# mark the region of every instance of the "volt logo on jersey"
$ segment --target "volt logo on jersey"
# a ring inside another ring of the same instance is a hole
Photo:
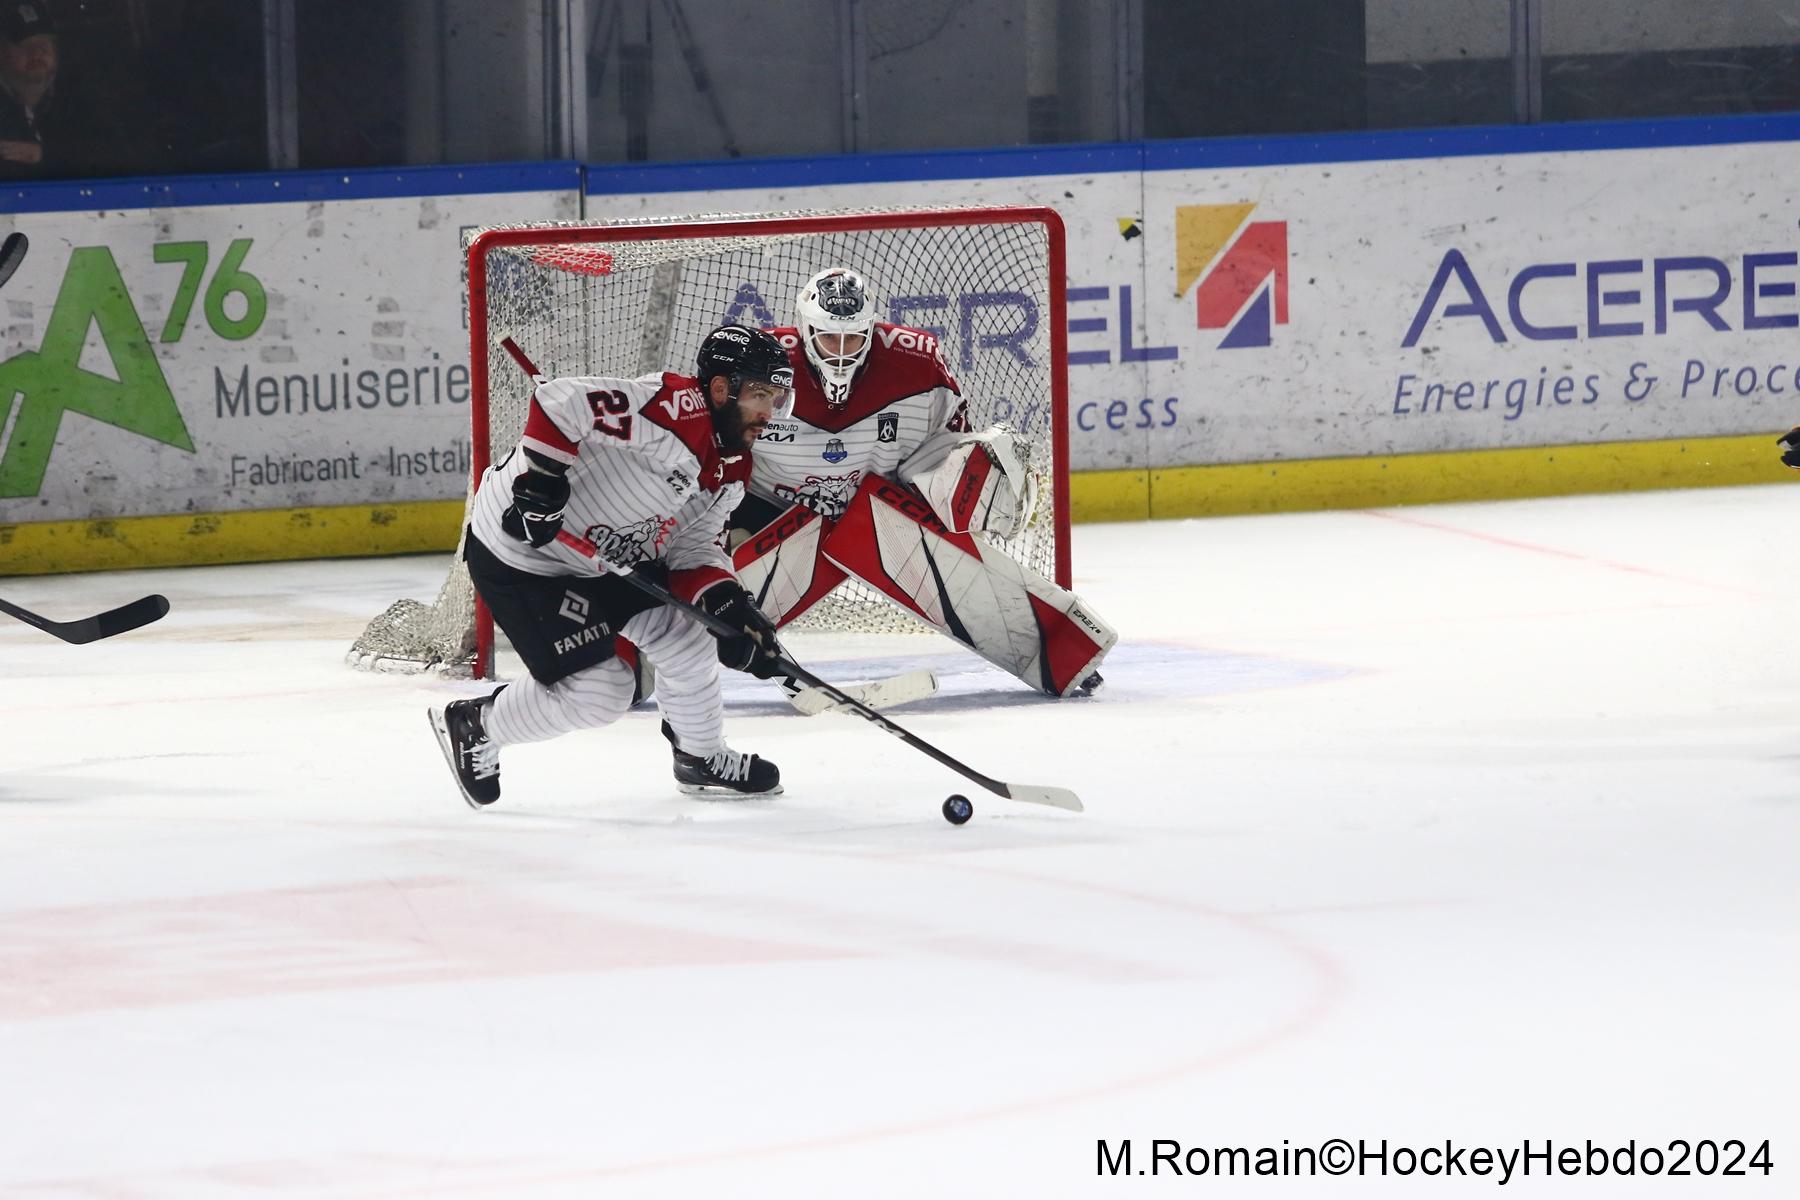
[[[566,592],[558,612],[561,616],[579,625],[586,624],[589,611],[589,603],[584,597],[571,590]]]
[[[1184,295],[1196,282],[1196,324],[1199,329],[1227,329],[1221,349],[1271,346],[1273,324],[1288,324],[1288,225],[1286,221],[1248,221],[1255,204],[1178,206],[1176,210],[1176,293]]]
[[[877,439],[879,443],[892,443],[897,442],[898,430],[898,417],[894,414],[881,414],[878,420]]]
[[[820,456],[826,461],[835,464],[843,461],[848,457],[848,453],[841,438],[830,438]]]
[[[897,345],[904,349],[921,351],[934,354],[938,353],[938,344],[936,338],[920,330],[893,326],[878,327],[877,334],[884,346],[891,348]]]
[[[671,420],[706,412],[706,404],[699,390],[691,388],[685,388],[671,394],[659,403]]]

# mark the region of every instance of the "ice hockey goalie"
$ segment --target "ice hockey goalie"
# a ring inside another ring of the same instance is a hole
[[[1010,557],[999,544],[1026,528],[1041,489],[1011,428],[970,429],[966,403],[930,332],[875,320],[869,286],[855,270],[837,266],[815,275],[799,293],[795,326],[774,329],[796,371],[792,416],[769,423],[757,444],[750,493],[733,515],[735,569],[760,608],[779,623],[791,622],[850,577],[860,581],[892,603],[1048,696],[1088,695],[1101,682],[1098,667],[1118,635],[1079,598]]]

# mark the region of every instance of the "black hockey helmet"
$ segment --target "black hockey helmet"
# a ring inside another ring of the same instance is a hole
[[[785,350],[771,333],[739,324],[719,326],[703,338],[698,353],[698,376],[703,388],[709,388],[712,377],[727,375],[730,397],[735,401],[745,380],[759,380],[786,390],[789,396],[788,404],[782,407],[791,409],[791,397],[794,384],[793,370]],[[786,412],[778,409],[776,416],[787,416]]]

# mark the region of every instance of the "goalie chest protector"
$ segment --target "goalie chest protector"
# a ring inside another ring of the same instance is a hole
[[[878,322],[872,331],[873,343],[845,406],[830,406],[806,359],[795,328],[784,327],[771,330],[787,350],[795,369],[795,400],[791,419],[770,422],[755,446],[753,483],[785,499],[799,499],[829,516],[841,515],[862,479],[869,474],[890,475],[938,428],[966,428],[958,386],[942,363],[935,337],[924,331]]]

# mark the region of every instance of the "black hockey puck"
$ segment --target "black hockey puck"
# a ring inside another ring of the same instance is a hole
[[[958,825],[966,823],[973,814],[973,807],[971,803],[965,796],[958,794],[953,794],[946,799],[942,806],[942,813],[946,820],[953,824]]]

